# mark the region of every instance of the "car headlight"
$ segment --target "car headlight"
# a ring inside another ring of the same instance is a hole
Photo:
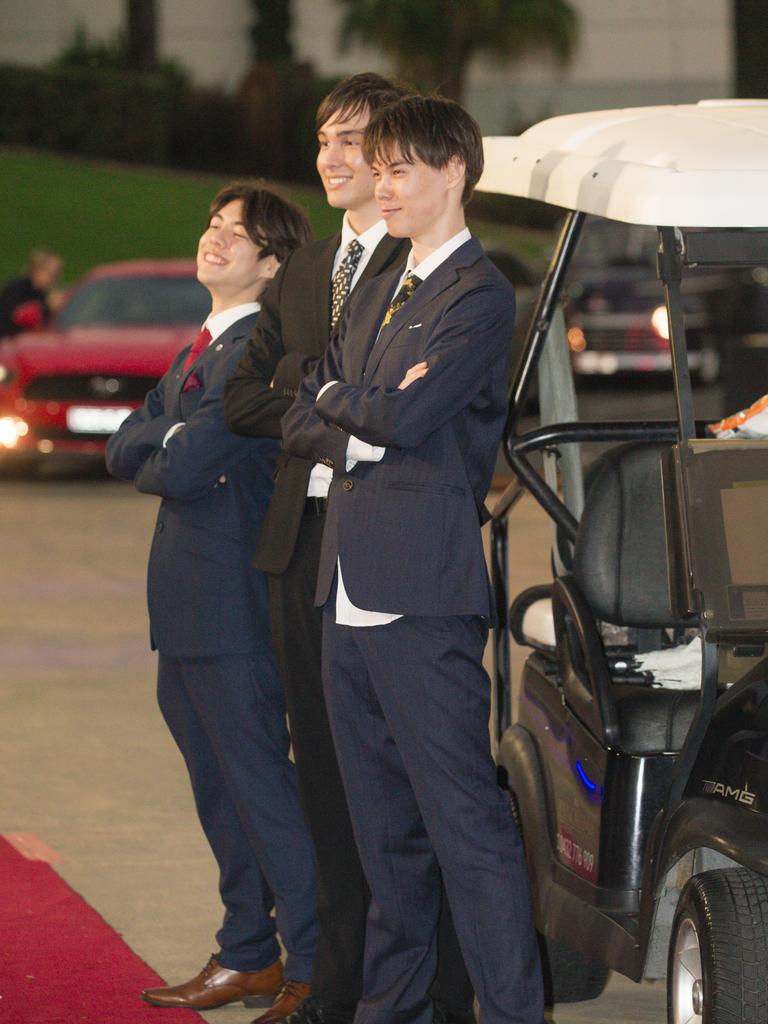
[[[651,326],[655,333],[661,338],[668,341],[670,336],[668,314],[666,305],[659,305],[653,311],[651,315]]]
[[[7,366],[0,364],[0,386],[9,384],[14,379],[15,375]]]
[[[12,449],[16,446],[20,438],[26,436],[29,431],[29,425],[22,419],[15,416],[2,416],[0,419],[0,448]]]

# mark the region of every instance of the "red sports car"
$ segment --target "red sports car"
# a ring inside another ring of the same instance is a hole
[[[178,351],[192,340],[210,309],[210,295],[197,280],[194,260],[144,260],[109,264],[95,268],[74,287],[47,330],[23,333],[0,341],[0,462],[59,454],[101,455],[108,437],[162,376]]]

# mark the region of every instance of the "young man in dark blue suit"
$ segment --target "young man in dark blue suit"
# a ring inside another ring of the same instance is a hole
[[[223,392],[256,323],[260,295],[288,253],[311,238],[304,213],[270,191],[234,184],[216,195],[197,252],[198,278],[211,292],[212,310],[193,347],[183,350],[141,408],[130,415],[107,445],[107,464],[112,475],[133,480],[138,491],[162,497],[149,563],[148,594],[152,643],[159,651],[158,699],[164,717],[184,757],[189,772],[199,817],[220,869],[220,891],[226,912],[217,939],[220,949],[197,976],[182,985],[145,990],[141,998],[155,1006],[206,1010],[240,1000],[252,1005],[272,1004],[286,1014],[308,995],[317,928],[314,913],[314,856],[299,802],[289,750],[283,691],[272,653],[265,580],[249,563],[270,496],[277,442],[237,437],[224,425]],[[276,929],[287,951],[284,973]]]
[[[362,966],[369,891],[358,855],[326,711],[321,678],[322,611],[313,604],[331,469],[324,464],[283,453],[279,457],[274,491],[253,561],[268,577],[273,637],[285,688],[299,788],[316,853],[318,937],[310,997],[287,1019],[271,1014],[267,1024],[351,1024],[363,988]],[[345,213],[341,231],[292,253],[266,293],[257,328],[225,393],[224,411],[230,429],[248,436],[281,436],[280,419],[292,403],[302,379],[318,363],[335,329],[347,294],[389,270],[401,270],[409,247],[407,240],[389,236],[376,204],[371,169],[362,154],[363,132],[373,113],[406,94],[402,87],[370,72],[346,78],[322,101],[317,112],[318,170],[329,205]],[[449,912],[441,914],[438,969],[432,988],[436,1024],[469,1024],[473,1019],[473,996]]]
[[[477,124],[456,104],[437,98],[406,97],[371,118],[363,149],[373,169],[378,205],[392,235],[412,239],[405,270],[381,276],[352,295],[337,338],[283,420],[286,449],[333,464],[316,599],[324,605],[323,670],[328,710],[361,857],[373,897],[366,935],[364,994],[354,1024],[429,1024],[433,1015],[427,990],[434,971],[440,867],[463,954],[481,1006],[483,1024],[542,1024],[543,996],[523,849],[507,803],[498,787],[488,741],[490,686],[481,662],[492,609],[480,535],[480,512],[490,481],[506,408],[507,367],[514,316],[514,293],[466,229],[463,209],[482,170],[482,142]]]

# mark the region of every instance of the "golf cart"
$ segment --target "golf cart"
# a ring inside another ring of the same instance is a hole
[[[698,268],[768,266],[768,101],[715,101],[691,105],[604,111],[551,118],[515,138],[487,138],[483,190],[546,201],[569,210],[513,378],[503,449],[516,477],[492,509],[491,559],[498,620],[493,642],[498,767],[523,835],[552,1001],[595,998],[613,969],[636,981],[666,977],[670,1024],[767,1024],[768,1013],[768,440],[717,439],[695,418],[680,281]],[[592,214],[658,229],[658,275],[669,321],[676,420],[579,422],[570,356],[560,303],[563,281],[585,217]],[[531,494],[552,520],[552,578],[522,593],[510,593],[508,545],[518,499]],[[521,422],[525,398],[538,375],[540,424]],[[512,639],[523,649],[524,665],[512,692]],[[755,397],[768,390],[768,380],[755,380]],[[600,451],[585,472],[589,451]]]

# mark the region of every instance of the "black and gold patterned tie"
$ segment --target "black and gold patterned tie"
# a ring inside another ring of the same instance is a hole
[[[347,247],[346,252],[332,280],[331,317],[331,329],[336,327],[345,301],[349,294],[352,280],[361,258],[365,249],[356,238],[351,240]]]
[[[409,272],[404,280],[402,285],[391,301],[381,325],[380,329],[388,325],[392,318],[405,304],[422,282],[420,278]]]

